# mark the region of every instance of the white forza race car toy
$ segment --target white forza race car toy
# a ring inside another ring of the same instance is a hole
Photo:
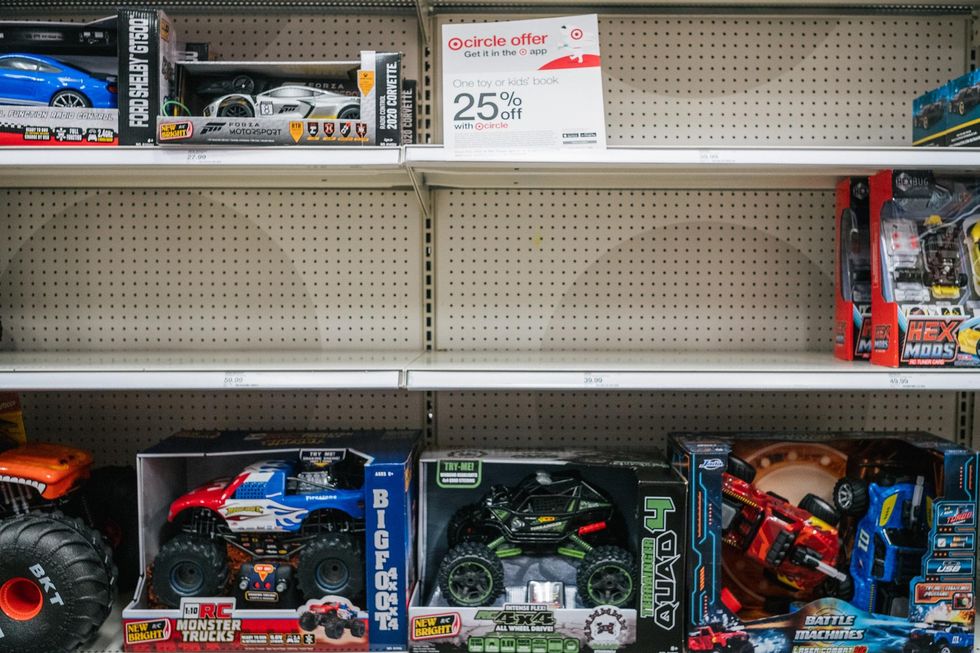
[[[217,99],[205,107],[203,115],[209,117],[223,117],[242,118],[279,116],[297,118],[356,120],[360,118],[360,98],[304,86],[288,85],[272,89],[254,96],[242,93],[227,94]]]

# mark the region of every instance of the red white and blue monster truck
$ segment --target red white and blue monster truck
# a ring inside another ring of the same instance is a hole
[[[936,621],[913,629],[904,648],[904,653],[969,653],[974,650],[974,634],[971,628],[962,624],[942,621]]]
[[[326,636],[331,639],[337,639],[341,638],[345,629],[349,631],[352,637],[361,638],[366,634],[366,623],[358,617],[357,612],[348,603],[326,602],[312,605],[299,616],[299,624],[302,630],[310,632],[322,626]]]
[[[328,466],[284,460],[270,460],[249,465],[234,478],[215,480],[188,493],[171,503],[168,518],[177,533],[162,546],[153,564],[152,586],[159,602],[175,608],[183,597],[224,595],[229,575],[229,548],[252,561],[241,565],[238,586],[248,592],[281,594],[293,577],[303,600],[318,599],[329,594],[355,599],[364,593],[364,564],[362,542],[364,523],[363,467],[346,474],[338,462]]]

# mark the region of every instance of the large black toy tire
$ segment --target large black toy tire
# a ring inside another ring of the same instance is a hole
[[[755,653],[755,647],[749,640],[739,639],[731,642],[727,648],[729,653]]]
[[[319,619],[317,615],[311,612],[303,612],[298,619],[298,624],[303,631],[310,632],[317,628]]]
[[[437,573],[437,582],[444,598],[451,606],[466,607],[490,606],[504,590],[504,575],[502,562],[487,545],[477,542],[465,542],[449,550],[443,560]],[[469,596],[462,595],[461,592],[468,592]]]
[[[362,638],[366,633],[366,625],[362,620],[358,619],[352,619],[349,624],[349,629],[352,637],[357,638]]]
[[[99,535],[78,521],[58,514],[31,513],[0,521],[0,629],[3,633],[0,643],[0,653],[39,651],[50,653],[65,653],[75,650],[94,635],[110,613],[114,591],[113,567],[110,554]]]
[[[842,514],[850,516],[862,516],[867,510],[869,503],[869,497],[868,484],[863,480],[844,477],[836,482],[833,492],[834,504]]]
[[[162,546],[153,563],[152,586],[158,600],[168,607],[179,607],[181,598],[197,596],[221,596],[227,582],[228,572],[227,549],[223,543],[204,537],[188,533],[180,533]],[[183,582],[183,587],[178,586],[177,582]]]
[[[356,603],[362,597],[364,590],[365,563],[361,546],[352,536],[340,533],[327,533],[319,536],[308,544],[300,553],[297,568],[297,584],[305,600],[318,599],[328,595],[337,595],[348,599]]]
[[[458,509],[450,519],[447,529],[447,540],[449,547],[453,548],[466,541],[474,541],[482,543],[487,543],[489,539],[481,527],[485,521],[484,512],[478,504],[471,504]]]
[[[585,605],[592,607],[599,605],[611,605],[615,607],[629,607],[633,605],[636,594],[636,570],[634,556],[627,551],[617,546],[600,546],[592,549],[583,559],[577,571],[576,581],[580,598]]]
[[[344,622],[336,616],[328,617],[323,625],[326,637],[330,639],[339,639],[343,636],[344,628]]]
[[[133,589],[140,574],[139,535],[136,472],[131,466],[110,466],[96,469],[85,486],[83,492],[92,526],[104,535],[112,550],[114,562],[118,568],[118,586],[123,589]]]
[[[727,473],[750,484],[754,481],[756,474],[756,470],[752,465],[740,458],[730,455],[728,459]]]
[[[835,528],[840,523],[840,512],[832,505],[817,495],[807,493],[799,503],[799,508],[809,513],[818,519]]]

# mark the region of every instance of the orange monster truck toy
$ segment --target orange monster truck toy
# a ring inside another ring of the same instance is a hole
[[[109,615],[116,589],[117,572],[109,542],[96,528],[95,514],[108,509],[127,512],[124,505],[97,505],[109,499],[96,496],[101,491],[91,470],[92,456],[87,451],[54,444],[28,443],[0,452],[0,653],[21,653],[34,652],[57,653],[73,651],[93,636]],[[105,481],[119,482],[119,468],[106,468]],[[132,494],[135,488],[131,485],[125,489]]]

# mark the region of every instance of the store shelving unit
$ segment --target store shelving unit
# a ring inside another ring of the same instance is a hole
[[[798,430],[925,429],[980,446],[980,413],[974,410],[980,371],[889,370],[832,359],[833,185],[839,178],[889,167],[928,168],[951,173],[980,173],[980,150],[908,149],[910,98],[964,72],[973,62],[975,6],[886,0],[803,2],[600,0],[586,4],[562,0],[215,0],[163,3],[186,40],[209,42],[216,58],[346,58],[361,48],[402,50],[408,77],[421,81],[421,133],[431,144],[440,142],[439,29],[448,21],[499,20],[537,14],[599,12],[609,149],[458,157],[436,144],[394,148],[278,148],[0,149],[0,320],[0,388],[22,391],[29,430],[88,447],[105,463],[126,463],[137,450],[180,428],[417,427],[437,445],[603,445],[622,449],[659,447],[670,430],[753,428]],[[106,14],[118,3],[100,0],[5,3],[5,15],[70,18]],[[121,651],[120,624],[111,619],[89,651]]]

